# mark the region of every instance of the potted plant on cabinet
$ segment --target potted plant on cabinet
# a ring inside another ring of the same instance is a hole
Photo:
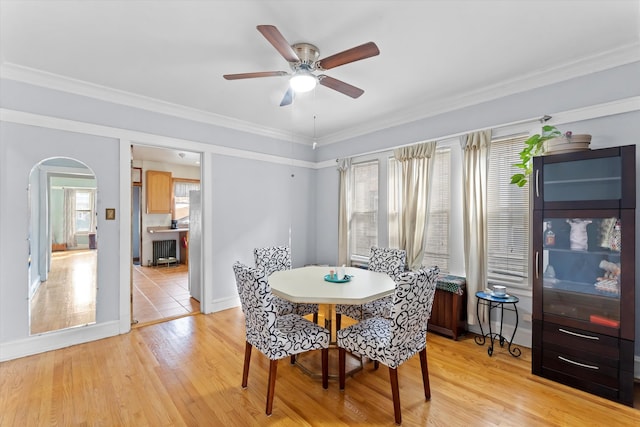
[[[527,177],[533,172],[533,157],[545,154],[556,154],[574,151],[588,150],[591,137],[591,135],[574,135],[569,131],[563,134],[554,126],[550,125],[546,125],[542,127],[542,133],[533,135],[525,141],[525,146],[519,154],[521,162],[512,165],[523,170],[511,176],[511,183],[516,185],[522,188],[527,182]]]

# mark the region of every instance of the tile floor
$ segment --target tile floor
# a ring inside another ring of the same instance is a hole
[[[146,267],[134,264],[133,275],[133,317],[138,326],[196,313],[200,311],[199,302],[190,297],[188,286],[188,268],[185,264],[170,267]]]

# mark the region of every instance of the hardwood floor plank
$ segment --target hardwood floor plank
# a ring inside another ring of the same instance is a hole
[[[322,389],[321,382],[306,375],[286,359],[279,361],[273,415],[268,417],[264,414],[269,360],[257,351],[253,351],[247,389],[241,388],[244,347],[244,321],[240,308],[207,315],[196,315],[135,329],[128,334],[10,361],[0,363],[0,426],[48,426],[52,425],[107,426],[194,426],[211,425],[278,426],[393,426],[393,408],[388,371],[385,365],[374,371],[372,363],[365,363],[364,370],[347,378],[345,390],[341,392],[336,381],[330,381],[328,390]],[[503,349],[497,349],[491,357],[467,335],[455,341],[430,333],[427,348],[432,397],[425,402],[418,356],[412,358],[398,369],[403,426],[603,426],[640,426],[640,411],[568,387],[531,374],[531,351],[524,348],[522,357],[514,358]],[[640,408],[640,393],[636,393],[636,405]]]

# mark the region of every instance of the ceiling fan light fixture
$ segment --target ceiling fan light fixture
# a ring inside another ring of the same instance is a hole
[[[291,77],[289,83],[291,88],[297,93],[309,92],[315,88],[317,84],[317,78],[311,73],[307,71],[300,71]]]

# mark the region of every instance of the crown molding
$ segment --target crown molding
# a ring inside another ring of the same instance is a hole
[[[419,107],[410,109],[399,110],[395,113],[386,117],[377,117],[368,124],[352,128],[323,137],[318,141],[318,145],[327,145],[344,141],[356,137],[388,128],[402,125],[430,117],[526,91],[628,64],[640,61],[640,40],[599,54],[535,71],[517,78],[505,81],[454,97],[439,103],[426,103]]]
[[[4,61],[0,66],[0,74],[3,78],[76,95],[88,97],[103,101],[132,107],[189,120],[232,129],[258,135],[291,142],[292,136],[290,131],[285,132],[277,129],[257,125],[253,123],[160,100],[71,78],[56,74]],[[299,139],[304,145],[308,145],[308,138],[298,136],[294,140]]]
[[[385,117],[375,117],[368,123],[346,129],[317,139],[318,146],[324,146],[385,129],[402,125],[444,113],[575,78],[635,62],[640,61],[640,41],[597,54],[532,72],[519,77],[450,98],[443,102],[426,103],[416,108],[401,109]],[[168,115],[290,142],[292,138],[290,131],[283,131],[228,117],[119,90],[114,89],[11,63],[5,62],[0,65],[0,77],[38,86]],[[297,136],[293,142],[309,146],[311,142],[307,137]]]
[[[262,161],[295,167],[315,169],[316,163],[308,161],[288,158],[280,156],[239,149],[201,142],[137,131],[54,117],[3,108],[0,108],[0,122],[6,122],[98,136],[130,141],[135,144],[174,149],[177,147],[189,151],[215,154]]]

